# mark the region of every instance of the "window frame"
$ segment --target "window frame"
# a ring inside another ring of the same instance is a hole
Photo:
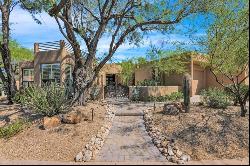
[[[40,70],[41,84],[49,82],[50,84],[51,82],[60,83],[61,81],[61,64],[59,63],[42,63],[44,64],[40,64]],[[43,65],[45,65],[49,66],[49,74],[47,75],[50,77],[45,79],[43,76],[43,73],[44,69]],[[54,66],[57,65],[59,66],[59,72],[60,70],[59,75],[59,79],[55,78],[53,70],[53,66]]]

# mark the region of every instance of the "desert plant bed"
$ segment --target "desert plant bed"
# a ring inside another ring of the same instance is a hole
[[[204,106],[191,106],[190,113],[180,113],[177,115],[165,115],[163,111],[163,107],[158,106],[155,110],[149,110],[152,114],[152,118],[153,126],[159,130],[162,136],[175,140],[175,144],[179,147],[180,150],[187,154],[191,156],[191,160],[203,160],[226,159],[233,159],[244,158],[249,155],[249,116],[245,117],[240,117],[240,108],[236,106],[230,106],[226,109],[215,109]]]
[[[27,128],[13,136],[9,138],[0,138],[0,159],[13,160],[34,160],[57,161],[74,161],[74,158],[79,151],[88,143],[92,136],[96,135],[101,126],[102,126],[106,111],[105,104],[97,101],[92,101],[87,104],[87,106],[79,107],[79,109],[84,116],[81,122],[76,124],[62,124],[57,127],[51,129],[45,130],[40,129],[39,126],[41,125],[39,122],[33,123]],[[94,121],[92,121],[92,110],[94,110]]]

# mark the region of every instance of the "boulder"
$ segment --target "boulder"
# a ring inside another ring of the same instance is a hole
[[[164,106],[163,110],[164,114],[169,115],[178,115],[180,111],[178,109],[174,104],[164,104]]]
[[[174,102],[173,104],[179,111],[180,112],[185,112],[185,107],[184,102]]]
[[[80,123],[82,118],[82,115],[80,111],[73,111],[68,113],[64,115],[63,116],[62,121],[63,123],[74,124]]]
[[[43,127],[44,129],[48,129],[56,127],[60,125],[61,123],[61,119],[59,117],[55,116],[53,117],[44,117],[43,120]]]

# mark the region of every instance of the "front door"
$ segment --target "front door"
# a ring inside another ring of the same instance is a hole
[[[106,77],[106,85],[108,86],[112,85],[110,86],[115,86],[115,74],[107,74]]]

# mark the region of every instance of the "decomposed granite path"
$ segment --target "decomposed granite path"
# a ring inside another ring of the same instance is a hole
[[[113,125],[103,147],[94,161],[100,161],[107,162],[118,161],[122,162],[131,161],[129,162],[138,161],[151,161],[149,162],[158,161],[167,161],[161,154],[158,149],[154,146],[151,140],[146,131],[145,127],[143,123],[143,108],[146,108],[147,106],[142,104],[130,103],[124,100],[118,101],[119,100],[114,100],[110,102],[115,105],[117,110]]]

